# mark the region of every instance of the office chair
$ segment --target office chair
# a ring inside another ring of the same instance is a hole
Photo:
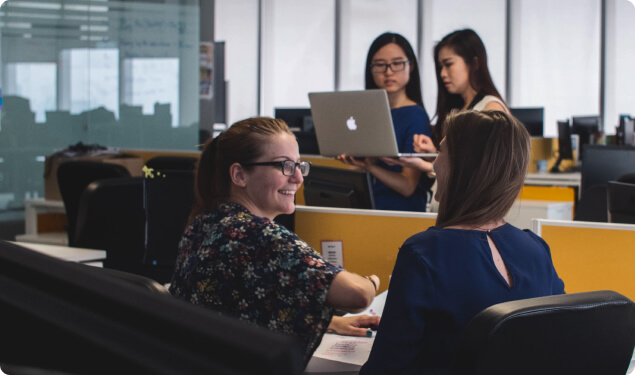
[[[465,329],[458,349],[454,370],[450,373],[456,375],[483,374],[514,374],[518,375],[553,374],[625,374],[632,358],[635,341],[635,304],[627,298],[613,291],[596,291],[590,292],[534,298],[503,303],[489,307],[475,316]]]
[[[574,221],[604,222],[608,222],[607,205],[607,184],[599,184],[591,186],[582,192],[581,198],[576,205],[576,211],[574,217]]]
[[[147,161],[146,166],[147,168],[151,168],[155,170],[185,170],[194,171],[198,160],[199,159],[195,157],[177,156],[156,156]]]
[[[59,190],[66,210],[68,239],[69,246],[75,246],[75,231],[77,220],[77,210],[79,205],[79,201],[84,190],[91,182],[104,179],[122,177],[129,177],[130,173],[125,167],[116,164],[103,162],[81,161],[68,161],[63,163],[58,167],[57,174]]]
[[[619,182],[627,183],[631,184],[635,184],[635,173],[630,173],[621,176],[616,180]]]
[[[141,275],[145,275],[142,262],[143,258],[145,235],[145,214],[143,204],[143,177],[124,177],[95,181],[88,185],[81,196],[78,209],[76,229],[73,244],[78,247],[105,250],[107,254],[104,267]]]
[[[635,184],[610,181],[608,184],[607,195],[608,217],[608,222],[614,223],[635,224]]]
[[[174,269],[179,243],[181,238],[194,202],[194,172],[181,170],[161,170],[152,177],[144,177],[144,204],[146,220],[144,265],[151,269],[154,273],[151,277],[162,283],[170,282]]]
[[[91,267],[89,270],[90,272],[103,274],[107,277],[119,280],[129,285],[140,288],[149,292],[167,296],[172,296],[167,289],[156,281],[147,277],[135,274],[114,269],[95,267],[86,265],[86,267]]]

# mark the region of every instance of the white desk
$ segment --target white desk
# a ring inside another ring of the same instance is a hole
[[[579,190],[581,185],[581,172],[564,172],[562,173],[529,173],[525,180],[525,185],[551,186],[574,187]]]
[[[106,251],[102,250],[87,249],[64,246],[52,245],[38,243],[16,242],[12,242],[17,245],[22,246],[46,255],[68,261],[82,263],[89,263],[100,262],[106,259]]]

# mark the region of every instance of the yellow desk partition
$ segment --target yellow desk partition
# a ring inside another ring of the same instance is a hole
[[[635,301],[635,225],[547,220],[536,219],[532,223],[534,232],[542,237],[550,245],[554,265],[559,275],[564,280],[566,293],[571,293],[598,290],[613,290]]]
[[[342,241],[343,266],[349,271],[362,275],[377,274],[381,281],[379,291],[385,291],[388,286],[388,277],[392,272],[399,249],[403,242],[412,235],[425,230],[436,222],[436,214],[430,213],[415,213],[396,211],[388,211],[332,208],[297,206],[295,216],[295,230],[299,237],[308,243],[318,252],[322,252],[322,241]]]

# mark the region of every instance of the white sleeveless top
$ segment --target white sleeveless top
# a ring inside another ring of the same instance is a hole
[[[476,111],[482,111],[488,103],[495,102],[499,103],[504,108],[506,113],[510,114],[509,110],[505,104],[498,98],[492,95],[487,95],[481,100],[476,104],[474,106],[472,109]]]

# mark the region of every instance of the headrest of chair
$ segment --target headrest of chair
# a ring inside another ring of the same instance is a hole
[[[625,296],[612,291],[596,291],[590,292],[534,298],[503,303],[489,307],[473,318],[464,332],[456,359],[457,367],[453,373],[470,374],[483,374],[512,373],[516,374],[557,373],[625,373],[632,357],[635,343],[635,304]]]

